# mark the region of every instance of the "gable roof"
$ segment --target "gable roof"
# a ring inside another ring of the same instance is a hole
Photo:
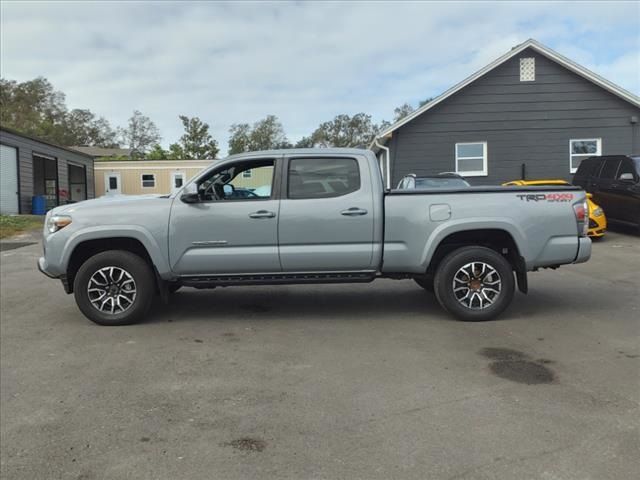
[[[394,131],[435,106],[492,70],[519,54],[526,49],[530,48],[544,56],[628,102],[640,109],[640,97],[618,86],[604,78],[554,51],[533,39],[528,39],[480,70],[476,72],[429,102],[393,124],[377,135],[376,139],[384,141]],[[370,148],[375,149],[375,139]]]
[[[59,145],[35,136],[30,134],[26,134],[12,128],[0,125],[0,132],[4,132],[40,143],[75,154],[85,156],[93,159],[93,157],[83,152],[77,151],[72,148]]]
[[[125,148],[109,148],[81,145],[83,146],[72,146],[68,148],[89,155],[93,157],[101,157],[124,156],[129,156],[131,152],[131,149]]]

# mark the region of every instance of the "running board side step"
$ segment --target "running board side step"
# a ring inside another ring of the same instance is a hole
[[[197,288],[213,288],[219,286],[262,285],[293,284],[315,284],[338,283],[367,283],[373,281],[376,277],[376,272],[372,271],[368,272],[344,272],[338,273],[334,272],[298,273],[248,274],[224,275],[191,276],[185,277],[180,277],[179,282],[185,286]]]

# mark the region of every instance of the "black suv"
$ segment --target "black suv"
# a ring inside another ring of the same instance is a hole
[[[640,156],[610,155],[609,156],[591,157],[586,159],[581,162],[578,169],[574,175],[573,183],[583,188],[588,192],[593,194],[594,201],[602,207],[608,220],[632,225],[640,229]]]

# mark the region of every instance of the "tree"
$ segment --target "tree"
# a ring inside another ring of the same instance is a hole
[[[287,148],[291,148],[291,144],[287,139],[282,124],[275,115],[269,115],[263,119],[256,122],[252,126],[246,123],[240,124],[234,124],[230,127],[229,150],[229,154],[260,150]]]
[[[434,99],[434,97],[430,97],[426,99],[419,102],[419,107],[421,107],[430,102]]]
[[[169,152],[165,151],[158,143],[145,154],[145,159],[150,160],[164,160],[169,159]]]
[[[116,140],[116,133],[111,127],[108,121],[102,117],[98,118],[89,110],[85,109],[74,109],[67,114],[62,123],[63,127],[61,143],[64,145],[91,145],[109,148],[114,148],[119,146]]]
[[[20,83],[12,80],[0,79],[0,124],[65,146],[78,145],[92,145],[106,147],[117,147],[116,134],[107,121],[103,117],[98,118],[88,109],[75,109],[69,112],[65,103],[65,96],[62,92],[55,90],[52,84],[44,77],[39,77]]]
[[[209,133],[209,125],[196,117],[191,118],[181,115],[179,117],[183,124],[185,132],[180,138],[179,143],[170,146],[175,153],[182,153],[179,158],[188,159],[215,159],[219,151],[218,145],[216,141]]]
[[[404,103],[404,104],[394,109],[394,122],[396,122],[400,120],[408,115],[412,112],[414,111],[414,109],[410,104],[406,103]]]
[[[359,113],[351,116],[344,114],[336,116],[333,120],[323,123],[315,130],[311,136],[314,145],[322,147],[363,147],[369,144],[373,139],[379,128],[371,122],[371,116],[364,113]]]
[[[128,146],[131,151],[131,157],[143,157],[150,147],[159,143],[162,138],[157,127],[148,117],[144,115],[138,110],[134,110],[133,115],[129,118],[127,127],[121,131],[121,135],[123,143]]]
[[[311,136],[306,136],[302,138],[295,144],[295,148],[309,148],[314,147],[316,146]]]

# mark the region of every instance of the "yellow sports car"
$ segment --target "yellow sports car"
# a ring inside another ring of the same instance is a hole
[[[587,193],[587,199],[589,206],[589,226],[588,235],[593,238],[600,238],[605,234],[607,226],[606,217],[602,208],[593,202],[592,195],[593,194]],[[544,186],[567,185],[572,185],[568,182],[563,180],[516,180],[501,184],[504,186]]]

